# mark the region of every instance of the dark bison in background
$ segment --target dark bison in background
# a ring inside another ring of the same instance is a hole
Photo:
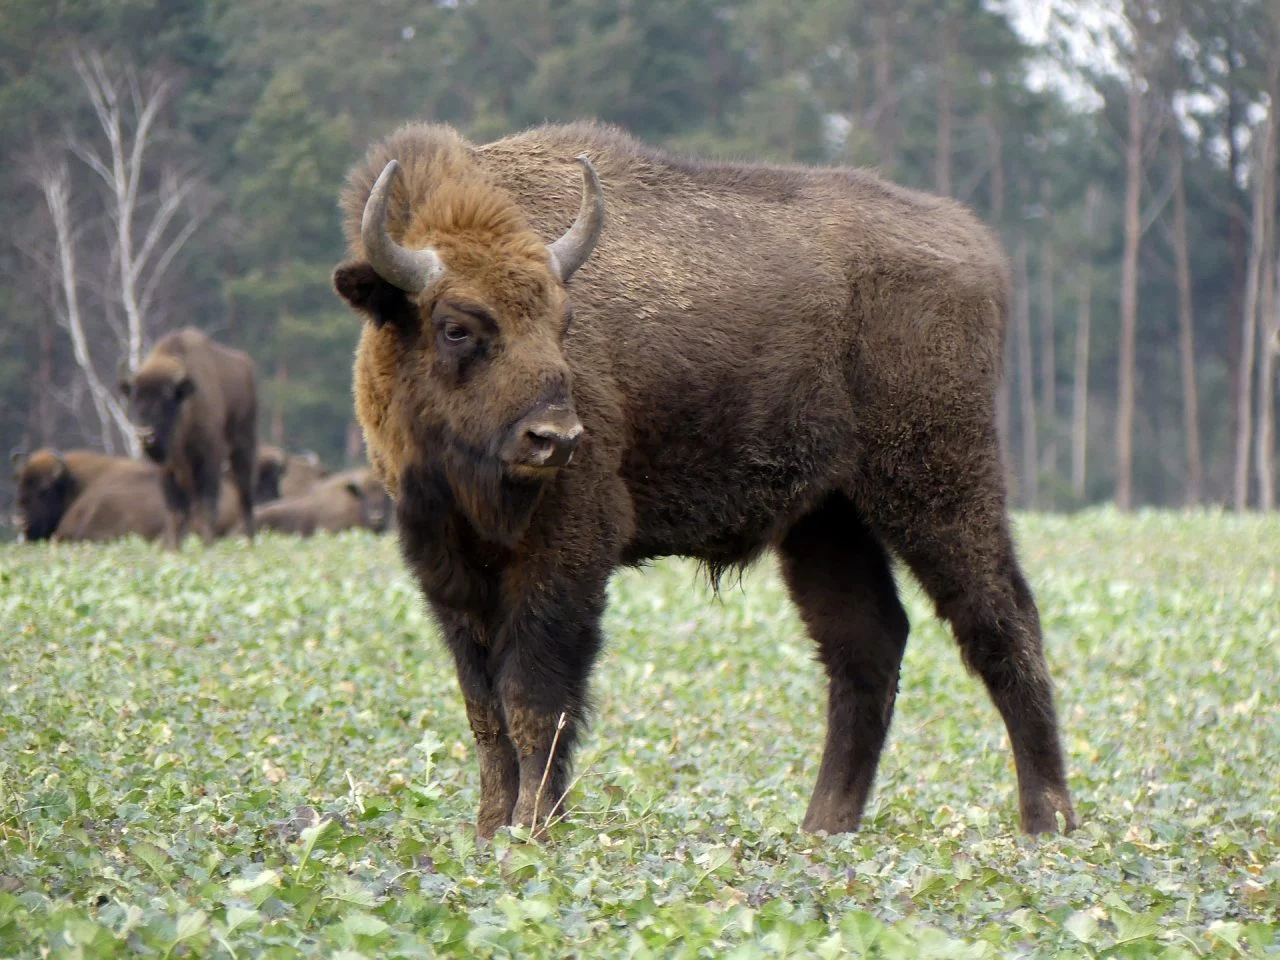
[[[354,528],[363,528],[379,532],[385,531],[390,518],[391,504],[384,487],[371,470],[357,469],[332,475],[301,496],[280,500],[266,505],[257,512],[258,528],[309,536],[321,531],[331,533]]]
[[[669,554],[696,557],[716,576],[773,548],[829,678],[827,740],[804,828],[815,832],[857,828],[891,718],[908,627],[889,563],[896,554],[923,584],[1004,718],[1016,760],[1022,829],[1040,833],[1074,825],[1036,605],[1014,554],[996,431],[995,401],[1009,297],[1006,261],[991,233],[957,202],[898,188],[865,171],[711,164],[672,158],[607,127],[543,127],[480,147],[439,126],[409,126],[376,145],[352,172],[343,199],[350,258],[334,271],[335,290],[365,319],[355,363],[355,400],[372,461],[396,500],[401,543],[453,654],[480,761],[479,834],[549,811],[566,787],[570,752],[587,709],[587,678],[601,643],[600,619],[611,569]],[[568,716],[543,785],[561,712]]]
[[[187,328],[162,336],[131,378],[122,379],[121,390],[129,397],[132,416],[148,457],[163,468],[163,488],[171,526],[166,538],[172,545],[181,541],[192,525],[206,542],[213,538],[217,525],[219,487],[223,462],[229,459],[233,481],[237,491],[243,530],[253,538],[253,483],[257,449],[255,367],[248,354],[219,345],[198,329]]]
[[[15,525],[27,540],[41,540],[53,537],[69,508],[88,487],[107,474],[121,471],[130,472],[150,466],[129,459],[85,450],[58,451],[51,448],[41,448],[27,456],[18,451],[12,454],[17,491]]]

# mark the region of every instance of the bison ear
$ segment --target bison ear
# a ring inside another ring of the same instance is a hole
[[[417,317],[416,308],[404,291],[383,279],[368,262],[352,260],[340,264],[333,273],[333,285],[336,292],[353,310],[365,315],[377,328],[389,323],[406,329]]]
[[[175,397],[177,401],[181,402],[191,395],[195,389],[195,383],[189,375],[184,374],[180,380],[175,384]]]

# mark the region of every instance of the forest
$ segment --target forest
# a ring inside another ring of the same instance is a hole
[[[1232,509],[1274,509],[1280,304],[1276,222],[1277,102],[1280,97],[1280,5],[1271,0],[1098,0],[1094,3],[961,0],[478,0],[252,3],[241,0],[8,0],[0,6],[0,342],[0,439],[9,450],[51,445],[137,453],[116,382],[164,331],[191,324],[250,352],[259,366],[262,439],[339,464],[362,459],[349,388],[358,323],[331,292],[329,274],[343,254],[336,199],[346,171],[371,140],[410,120],[446,121],[479,142],[544,121],[598,118],[679,153],[747,161],[871,166],[895,182],[959,198],[1000,232],[1016,286],[999,410],[1012,492],[1022,508],[1059,511],[1109,501],[1122,508],[1216,504]],[[0,502],[12,500],[6,471]]]

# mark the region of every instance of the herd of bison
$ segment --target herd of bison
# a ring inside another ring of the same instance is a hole
[[[313,453],[291,454],[257,441],[256,375],[249,355],[217,344],[201,332],[190,327],[164,336],[133,375],[120,380],[146,458],[137,460],[85,450],[13,451],[17,496],[16,526],[25,540],[104,541],[131,535],[176,546],[192,530],[206,542],[238,532],[250,536],[263,528],[305,536],[360,527],[383,532],[391,519],[390,499],[369,468],[330,473]]]
[[[672,554],[697,559],[715,581],[771,550],[827,675],[826,740],[803,829],[833,834],[858,828],[890,726],[909,627],[892,571],[895,559],[920,582],[1003,719],[1015,759],[1021,828],[1035,834],[1076,826],[1037,605],[1015,553],[996,423],[996,398],[1011,298],[1008,264],[994,235],[960,202],[901,188],[865,170],[712,163],[668,155],[605,125],[542,126],[487,144],[470,143],[447,126],[411,124],[375,144],[350,173],[340,203],[348,249],[332,284],[362,325],[354,366],[353,398],[373,471],[321,478],[314,463],[257,445],[253,363],[191,329],[167,335],[123,384],[147,463],[43,451],[25,459],[20,487],[27,536],[76,540],[133,532],[177,543],[191,528],[207,539],[229,530],[384,527],[393,504],[402,557],[420,586],[455,667],[479,765],[478,833],[485,838],[507,823],[534,827],[569,787],[572,752],[590,712],[589,678],[603,641],[601,622],[611,572]]]

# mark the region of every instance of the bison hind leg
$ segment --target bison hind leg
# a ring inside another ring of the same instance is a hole
[[[1037,606],[1017,560],[1008,521],[998,451],[993,441],[988,450],[971,449],[966,462],[942,473],[949,482],[911,489],[908,497],[885,496],[874,518],[876,528],[908,565],[934,603],[940,617],[949,622],[967,667],[979,675],[1004,721],[1013,749],[1018,780],[1021,823],[1025,833],[1059,832],[1058,814],[1068,831],[1077,824],[1067,784],[1051,680],[1044,654]]]
[[[807,831],[845,832],[858,828],[894,711],[900,665],[910,626],[900,602],[886,551],[847,499],[837,493],[794,525],[780,545],[783,575],[828,675],[828,730],[817,782],[802,826]]]

